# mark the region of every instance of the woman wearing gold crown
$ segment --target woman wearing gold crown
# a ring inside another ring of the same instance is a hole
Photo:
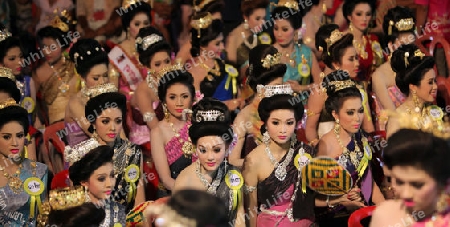
[[[281,54],[281,62],[287,64],[287,70],[282,81],[289,83],[294,91],[294,92],[304,94],[303,92],[309,93],[309,85],[312,83],[321,83],[319,65],[315,56],[311,49],[305,45],[298,44],[299,37],[298,36],[299,30],[301,26],[301,15],[297,1],[293,0],[283,0],[278,3],[276,8],[272,11],[272,16],[274,25],[273,29],[275,40],[273,46],[276,47]],[[307,96],[302,95],[302,102],[306,103]],[[282,15],[290,15],[286,18],[280,16]]]
[[[122,131],[123,121],[126,115],[126,96],[118,92],[116,87],[112,84],[106,84],[97,88],[91,90],[90,98],[86,103],[84,120],[90,123],[89,131],[92,135],[91,138],[72,147],[66,147],[64,154],[65,162],[73,163],[72,158],[74,149],[76,151],[78,147],[95,147],[99,145],[108,145],[114,149],[114,176],[116,182],[111,193],[112,200],[124,205],[127,211],[131,210],[135,205],[145,201],[145,194],[142,180],[143,176],[142,171],[142,153],[140,148],[136,145],[127,140],[120,138]]]
[[[228,60],[242,67],[248,66],[249,54],[250,50],[254,48],[259,44],[271,44],[271,37],[266,33],[259,34],[262,30],[263,23],[266,16],[266,9],[269,4],[269,0],[247,0],[241,2],[241,12],[244,17],[244,21],[228,35],[225,49]]]
[[[65,110],[71,96],[76,94],[79,90],[79,80],[74,71],[74,65],[72,61],[66,59],[64,51],[69,47],[72,38],[77,36],[75,34],[71,35],[70,26],[72,24],[71,19],[64,12],[55,16],[50,25],[39,30],[37,36],[40,46],[39,53],[32,53],[33,56],[38,56],[38,59],[45,57],[45,59],[33,73],[33,79],[38,90],[42,98],[39,102],[40,108],[44,110],[44,118],[40,114],[37,125],[41,125],[42,121],[46,127],[46,133],[51,134],[56,133],[55,126],[51,127],[55,123],[61,121],[65,118]],[[63,170],[63,164],[61,158],[52,148],[48,149],[43,143],[39,149],[43,156],[43,159],[48,166],[50,171],[56,173]]]
[[[233,111],[244,105],[244,101],[237,98],[239,90],[237,82],[238,73],[237,69],[230,65],[223,63],[220,57],[223,47],[222,21],[214,19],[210,13],[201,13],[195,15],[191,23],[192,28],[191,31],[192,36],[191,41],[192,45],[191,50],[191,54],[194,58],[192,62],[186,63],[186,67],[190,73],[194,76],[194,84],[197,94],[201,93],[206,97],[213,97],[222,101]]]
[[[371,227],[402,225],[402,226],[421,227],[446,227],[450,226],[450,168],[448,164],[450,157],[448,139],[448,134],[446,135],[447,141],[440,138],[442,135],[440,130],[436,128],[430,133],[410,128],[415,128],[415,123],[410,117],[398,132],[393,133],[389,139],[383,155],[385,165],[390,170],[392,179],[392,185],[396,195],[396,199],[387,201],[379,205],[373,213],[371,221]]]
[[[222,12],[225,6],[224,0],[194,0],[187,3],[191,5],[190,13],[189,22],[190,23],[193,16],[200,14],[210,13],[214,21],[215,20],[222,20]],[[182,64],[194,60],[191,58],[195,58],[190,51],[192,47],[190,40],[189,40],[180,47],[176,57],[177,62]],[[189,27],[193,27],[190,24]]]
[[[399,129],[400,121],[407,119],[412,119],[415,123],[417,129],[428,131],[438,128],[442,129],[443,125],[442,118],[444,115],[440,107],[430,104],[434,102],[437,94],[436,74],[433,68],[435,64],[433,56],[425,56],[418,47],[412,44],[402,46],[393,52],[391,60],[392,69],[396,72],[396,84],[402,93],[407,97],[404,103],[397,108],[396,112],[401,113],[403,116],[393,116],[389,118],[386,128],[387,138]]]
[[[394,110],[404,102],[406,97],[399,89],[396,85],[396,75],[391,66],[390,57],[387,62],[383,63],[380,67],[375,70],[372,76],[372,86],[375,97],[375,110],[377,118],[376,123],[376,130],[379,131],[385,132],[386,123],[387,119],[381,115],[383,109],[390,110]],[[387,12],[383,25],[384,34],[388,34],[389,42],[388,46],[390,53],[394,52],[396,47],[414,42],[415,39],[410,39],[410,37],[414,37],[415,23],[415,19],[409,9],[401,7],[395,7]]]
[[[160,121],[157,126],[151,130],[151,154],[161,182],[160,183],[157,197],[163,197],[168,195],[174,186],[175,180],[183,169],[184,169],[192,163],[192,159],[190,155],[192,148],[192,144],[189,138],[188,131],[191,124],[190,120],[186,115],[192,107],[194,99],[195,89],[193,85],[193,79],[191,74],[181,69],[180,67],[175,66],[168,71],[164,70],[160,72],[160,82],[158,88],[158,95],[159,99],[163,105],[164,111],[164,120]]]
[[[327,98],[325,105],[326,110],[335,120],[335,125],[333,130],[323,135],[319,142],[317,156],[326,156],[334,159],[351,174],[354,187],[347,195],[348,200],[342,201],[331,196],[326,198],[318,197],[318,200],[325,201],[330,211],[324,213],[331,215],[327,217],[321,217],[320,223],[325,226],[329,226],[332,222],[334,226],[346,226],[348,215],[353,211],[367,205],[378,204],[385,199],[374,179],[371,162],[373,152],[368,140],[365,132],[361,130],[361,125],[365,116],[361,93],[353,80],[349,79],[349,74],[339,70],[330,74],[325,78]],[[344,77],[339,76],[343,73]]]
[[[114,195],[112,192],[116,183],[115,174],[115,166],[113,161],[114,151],[112,148],[106,145],[102,145],[94,148],[90,146],[80,146],[73,150],[71,154],[71,161],[73,163],[69,170],[69,176],[74,186],[83,186],[85,190],[85,202],[91,202],[101,207],[105,210],[106,215],[103,221],[99,226],[103,227],[116,226],[125,226],[125,207],[110,197]]]
[[[196,148],[192,154],[198,158],[196,162],[185,168],[176,179],[174,189],[175,192],[183,189],[195,189],[202,190],[221,198],[228,211],[228,215],[229,223],[235,226],[245,226],[245,220],[238,221],[236,217],[244,217],[245,213],[242,201],[244,180],[238,168],[228,164],[229,149],[233,139],[233,131],[231,127],[231,115],[226,105],[218,100],[211,98],[204,98],[193,106],[192,125],[189,129],[189,136],[193,144]]]
[[[32,161],[24,157],[25,138],[28,131],[29,124],[27,111],[18,105],[15,100],[9,100],[0,102],[0,132],[2,136],[0,139],[0,203],[1,210],[0,215],[0,225],[17,227],[26,226],[32,226],[36,225],[36,218],[38,213],[42,212],[41,203],[46,199],[47,172],[47,168],[44,164]]]
[[[128,10],[121,16],[123,29],[127,35],[127,39],[112,49],[108,55],[113,67],[118,73],[118,77],[113,77],[113,83],[117,85],[120,91],[126,95],[128,101],[130,100],[139,82],[144,81],[147,75],[142,74],[137,52],[136,47],[136,38],[140,28],[146,27],[150,26],[152,19],[150,14],[151,8],[149,4],[145,2],[132,0],[125,0],[123,3],[122,8]]]
[[[360,70],[356,79],[360,81],[364,81],[366,84],[365,86],[367,90],[367,83],[371,80],[372,73],[377,67],[383,63],[384,59],[383,53],[377,36],[373,34],[367,34],[367,30],[369,29],[369,24],[373,14],[375,13],[375,2],[370,0],[346,0],[343,5],[343,14],[346,20],[349,25],[348,32],[353,34],[353,43],[359,57],[360,66]]]
[[[260,130],[263,135],[263,143],[257,147],[245,157],[243,170],[245,201],[246,209],[250,218],[249,223],[251,227],[260,226],[311,226],[314,222],[314,194],[309,188],[303,191],[301,184],[301,172],[303,160],[309,160],[313,154],[313,149],[309,146],[297,143],[295,130],[297,123],[302,117],[304,109],[302,105],[291,105],[293,91],[288,84],[269,87],[265,87],[264,96],[258,107],[258,113],[264,123]],[[257,213],[259,208],[261,212]]]
[[[69,55],[71,59],[75,64],[76,71],[84,83],[84,87],[75,95],[71,97],[65,111],[65,121],[67,133],[68,146],[73,146],[89,138],[91,134],[88,130],[90,124],[85,119],[85,113],[84,112],[86,103],[94,89],[98,89],[100,86],[109,82],[108,69],[109,60],[107,54],[96,40],[92,39],[79,39],[71,48]]]
[[[353,37],[351,34],[345,34],[339,31],[337,25],[333,24],[329,24],[321,27],[316,34],[316,48],[322,52],[322,59],[326,66],[325,72],[335,72],[339,69],[339,73],[335,74],[336,78],[345,79],[356,79],[359,67],[358,55],[352,43]],[[322,89],[326,83],[330,82],[330,78],[334,76],[327,76],[324,80],[321,87],[313,87],[309,99],[315,105],[308,105],[307,116],[305,128],[306,137],[312,146],[316,146],[320,138],[334,127],[334,119],[325,109],[325,101],[328,96]],[[367,132],[374,132],[374,127],[371,118],[371,113],[367,93],[362,85],[358,83],[358,87],[363,97],[363,102],[365,118],[362,121],[362,128]]]
[[[243,108],[236,117],[233,124],[234,131],[237,136],[237,141],[231,152],[229,160],[231,164],[240,167],[243,165],[244,157],[257,146],[262,143],[262,135],[260,131],[262,123],[257,111],[259,104],[264,96],[264,87],[268,88],[275,85],[281,85],[283,76],[286,70],[286,65],[280,63],[280,55],[277,50],[277,49],[270,45],[264,44],[260,44],[250,51],[249,58],[249,67],[247,73],[247,81],[249,86],[255,93],[251,100],[250,104]]]

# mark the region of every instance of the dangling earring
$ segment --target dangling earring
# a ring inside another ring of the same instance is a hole
[[[352,22],[350,22],[349,27],[350,33],[353,33],[353,27]]]
[[[299,36],[299,32],[301,31],[299,31],[295,33],[294,36],[294,45],[298,45]]]
[[[229,157],[225,157],[224,162],[225,173],[227,173],[228,164],[228,160],[226,159]]]
[[[91,202],[91,199],[90,199],[88,187],[84,186],[85,196],[85,202]]]
[[[438,202],[437,201],[437,206],[436,208],[438,213],[442,213],[446,211],[449,207],[450,201],[450,196],[445,192],[443,192],[440,196]]]
[[[166,104],[163,104],[163,108],[164,116],[165,120],[169,121],[170,115],[170,114],[167,108]]]
[[[268,145],[270,141],[270,136],[268,132],[267,131],[263,133],[263,137],[262,140],[264,144]]]
[[[245,30],[249,29],[249,26],[248,21],[246,18],[244,21],[244,29],[247,29]]]
[[[335,121],[334,132],[337,134],[339,134],[340,128],[340,123],[339,119],[336,119]]]
[[[322,5],[322,11],[324,15],[326,13],[328,9],[327,10],[327,6],[324,2]]]
[[[95,140],[99,141],[98,135],[96,131],[96,128],[94,128],[94,132],[92,134],[92,138],[97,139]]]
[[[415,107],[415,109],[414,109],[416,113],[419,113],[421,108],[420,107],[420,103],[418,98],[416,94],[416,90],[415,92],[413,89],[412,96]]]

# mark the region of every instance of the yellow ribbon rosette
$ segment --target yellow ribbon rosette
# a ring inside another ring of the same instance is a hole
[[[225,89],[229,91],[230,83],[232,83],[232,89],[233,95],[236,95],[237,93],[237,78],[239,74],[236,68],[231,65],[227,64],[225,66],[225,70],[228,74],[228,77],[225,85]]]
[[[360,162],[359,166],[357,168],[358,176],[361,177],[362,177],[365,171],[369,164],[369,162],[372,158],[372,150],[368,142],[368,140],[365,136],[364,138],[363,136],[362,141],[364,149],[364,155]]]
[[[130,189],[127,196],[127,201],[130,202],[135,198],[137,190],[136,182],[139,180],[140,176],[140,169],[137,165],[133,164],[131,164],[125,169],[124,178],[126,181],[126,182],[130,184]]]
[[[225,182],[232,192],[233,196],[232,201],[232,209],[235,210],[237,209],[242,200],[242,191],[241,189],[244,183],[244,179],[240,172],[236,170],[230,170],[227,174],[226,173]]]
[[[373,120],[372,119],[371,115],[368,108],[368,96],[365,90],[363,89],[365,88],[358,88],[360,91],[362,98],[362,102],[364,110],[364,112],[369,121]]]
[[[296,168],[297,168],[300,173],[298,174],[301,174],[301,172],[305,166],[309,163],[312,158],[312,157],[310,154],[306,153],[300,154],[302,153],[298,153],[295,157],[294,160],[294,164]],[[306,184],[302,184],[302,190],[305,194],[306,192]]]
[[[41,212],[42,214],[42,204],[40,196],[44,191],[45,190],[45,186],[44,182],[40,179],[36,177],[31,177],[27,179],[26,179],[23,185],[25,191],[29,196],[30,194],[30,213],[29,218],[34,218],[36,209],[36,204],[40,214]]]
[[[35,108],[35,104],[34,100],[30,97],[24,97],[24,98],[21,103],[21,107],[27,110],[27,112],[31,114],[31,112],[32,114]]]
[[[271,38],[269,34],[265,32],[261,33],[259,36],[259,40],[261,44],[263,44],[270,45],[272,42]]]

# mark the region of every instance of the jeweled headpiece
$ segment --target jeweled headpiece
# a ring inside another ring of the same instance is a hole
[[[329,38],[325,39],[325,40],[327,44],[327,49],[328,51],[330,47],[338,41],[344,36],[344,33],[339,31],[338,29],[335,29],[331,34]]]
[[[16,77],[13,74],[11,69],[4,67],[0,67],[0,77],[4,77],[9,79],[15,82],[16,81]]]
[[[225,114],[222,112],[218,110],[213,110],[203,111],[201,110],[197,112],[195,118],[197,122],[208,121],[225,121]]]
[[[52,209],[55,210],[63,210],[74,207],[82,205],[85,201],[86,197],[84,188],[81,186],[75,186],[77,187],[63,189],[51,190],[49,193],[49,203]]]
[[[179,64],[175,64],[170,66],[165,67],[158,72],[156,74],[157,78],[161,78],[162,77],[167,73],[172,72],[178,70],[183,70],[183,68],[182,64],[178,63]]]
[[[273,66],[277,64],[280,64],[281,58],[281,53],[277,53],[273,55],[266,55],[264,59],[261,60],[262,66],[267,69],[269,69]]]
[[[410,30],[415,26],[413,18],[408,18],[406,19],[402,19],[396,23],[395,22],[395,27],[400,31],[406,31]]]
[[[294,93],[290,85],[288,84],[285,84],[281,85],[257,85],[257,93],[262,96],[262,92],[264,92],[264,96],[265,98],[280,94],[287,94],[291,95]]]
[[[197,5],[195,4],[195,0],[193,1],[194,9],[196,12],[200,12],[204,7],[205,6],[210,3],[216,0],[204,0]]]
[[[72,18],[66,9],[61,12],[59,14],[57,9],[55,9],[54,14],[55,14],[54,18],[50,21],[50,26],[60,29],[63,32],[68,32],[69,30],[69,25],[74,24],[76,24],[76,21],[72,21]]]
[[[349,79],[348,80],[340,81],[333,81],[329,82],[328,86],[326,87],[331,88],[333,85],[333,91],[336,92],[340,90],[341,90],[352,87],[356,87],[356,83],[353,80]]]
[[[207,15],[201,18],[194,20],[191,21],[191,27],[197,30],[197,36],[199,39],[201,35],[201,31],[199,30],[203,29],[208,28],[211,24],[213,20],[212,16],[208,11]]]
[[[10,106],[19,106],[19,105],[14,99],[10,98],[4,101],[0,102],[0,109],[3,109]]]
[[[146,50],[152,45],[164,39],[163,38],[163,37],[156,34],[152,34],[143,38],[139,37],[135,40],[136,45],[142,45],[142,49],[145,51]]]
[[[422,61],[423,57],[427,56],[419,49],[418,49],[414,52],[414,56],[416,57],[420,57]]]
[[[299,5],[297,0],[281,0],[277,3],[279,4],[272,4],[275,5],[277,7],[285,7],[296,10],[297,12],[299,9]]]
[[[141,2],[143,2],[147,3],[149,1],[147,0],[124,0],[122,4],[122,8],[125,9],[129,8],[131,5],[136,4],[141,4]]]
[[[9,37],[13,36],[12,35],[8,30],[9,29],[4,28],[6,29],[0,30],[0,42],[8,38]]]
[[[144,212],[144,217],[147,218],[151,218],[157,226],[184,227],[196,227],[197,223],[195,219],[188,218],[179,214],[178,212],[172,209],[172,208],[165,204],[160,204],[156,205],[152,205],[148,206]]]
[[[91,138],[76,145],[72,147],[68,146],[65,147],[64,153],[64,157],[65,161],[70,163],[71,164],[72,164],[78,161],[84,157],[88,152],[100,146],[99,142],[94,138]]]
[[[78,64],[78,60],[84,60],[84,59],[83,55],[79,55],[81,54],[77,52],[74,53],[74,58],[73,60],[75,64],[76,67]],[[104,49],[100,47],[96,47],[94,50],[98,52],[99,51],[104,51]],[[86,53],[87,55],[91,55],[92,53],[91,51],[87,51]]]
[[[83,95],[90,99],[99,95],[105,93],[117,92],[118,90],[116,86],[114,84],[110,83],[106,83],[106,84],[99,85],[89,89],[83,90]]]

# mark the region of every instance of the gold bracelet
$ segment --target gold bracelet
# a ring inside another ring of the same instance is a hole
[[[309,143],[310,146],[315,146],[316,144],[319,140],[320,139],[315,138],[317,139],[314,139],[311,141]]]

